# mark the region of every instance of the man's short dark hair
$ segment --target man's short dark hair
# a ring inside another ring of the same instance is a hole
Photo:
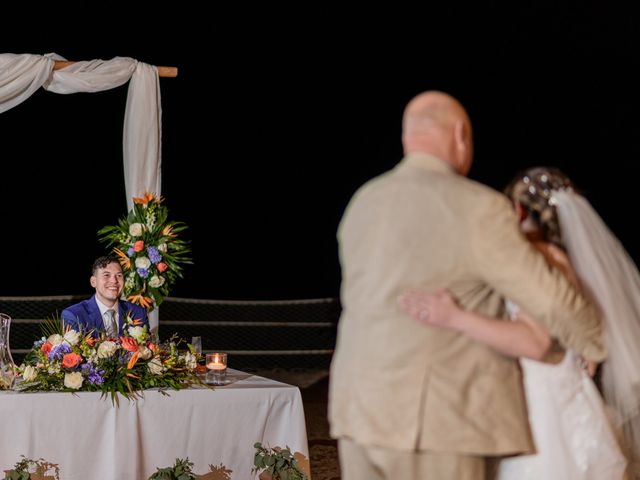
[[[97,258],[94,262],[92,268],[92,275],[95,276],[98,269],[101,269],[112,263],[116,263],[120,265],[118,258],[112,255],[108,255],[106,256],[102,256]]]

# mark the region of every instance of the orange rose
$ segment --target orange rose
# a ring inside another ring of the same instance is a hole
[[[134,243],[134,250],[135,252],[139,252],[143,250],[144,248],[144,241],[140,240]]]
[[[82,360],[82,356],[76,353],[72,352],[72,353],[65,354],[62,361],[62,365],[64,368],[68,368],[70,369],[76,367]]]
[[[157,270],[161,273],[165,271],[169,267],[163,262],[159,262],[156,266]]]
[[[53,347],[51,343],[49,342],[45,342],[41,347],[41,352],[46,356],[48,355],[52,348]]]
[[[138,344],[134,338],[130,337],[120,337],[121,342],[124,349],[131,352],[137,352],[138,350]]]

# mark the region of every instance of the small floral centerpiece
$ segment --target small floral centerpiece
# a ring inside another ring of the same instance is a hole
[[[94,338],[91,332],[80,332],[67,328],[64,332],[58,331],[42,338],[34,343],[34,348],[26,355],[23,364],[17,369],[23,380],[14,388],[21,391],[100,391],[105,396],[110,395],[114,403],[118,403],[118,392],[127,398],[137,397],[142,390],[153,388],[178,390],[200,382],[196,372],[197,355],[189,344],[187,350],[180,352],[179,347],[183,341],[174,338],[163,345],[151,343],[146,326],[141,326],[139,321],[127,317],[123,335],[118,338],[107,338],[104,334],[99,338]],[[43,326],[43,332],[54,329],[62,323],[52,319]]]
[[[168,221],[168,210],[162,203],[163,199],[146,192],[142,198],[134,198],[134,207],[125,218],[120,219],[117,225],[107,226],[98,231],[99,239],[111,246],[119,258],[125,276],[124,293],[129,301],[142,306],[149,311],[160,305],[177,279],[182,277],[182,264],[193,263],[188,255],[190,251],[187,242],[178,238],[178,234],[188,227],[182,222]]]

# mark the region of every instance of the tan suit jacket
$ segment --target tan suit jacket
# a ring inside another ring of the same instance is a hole
[[[399,311],[396,298],[408,287],[418,287],[429,290],[441,287],[449,288],[463,307],[486,315],[505,318],[503,298],[510,298],[534,318],[544,323],[562,344],[597,361],[605,356],[597,310],[572,288],[563,275],[551,268],[521,235],[514,211],[505,196],[455,173],[446,162],[426,154],[411,154],[390,171],[367,183],[355,194],[344,215],[338,233],[342,271],[341,299],[343,310],[331,369],[329,415],[333,437],[348,437],[361,444],[408,450],[425,450],[490,455],[533,451],[518,362],[454,331],[424,326]]]

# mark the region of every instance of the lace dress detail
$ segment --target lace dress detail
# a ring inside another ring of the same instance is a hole
[[[624,478],[626,461],[619,447],[612,429],[601,397],[592,380],[581,367],[577,356],[571,351],[567,351],[562,361],[557,364],[549,364],[526,359],[520,359],[522,370],[530,424],[538,454],[513,457],[501,461],[497,477],[500,480],[618,480]],[[507,310],[512,320],[517,316],[518,307],[508,301]]]

